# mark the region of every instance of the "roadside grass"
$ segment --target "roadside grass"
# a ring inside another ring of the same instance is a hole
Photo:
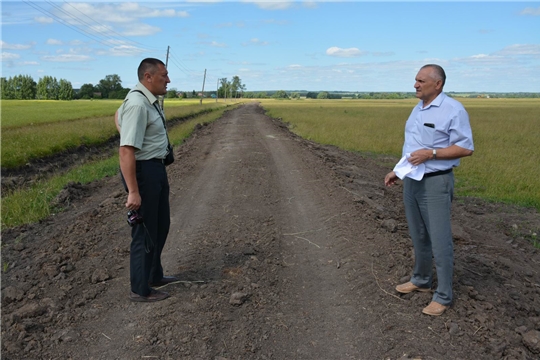
[[[20,121],[25,126],[13,126],[14,122],[4,111],[4,101],[2,101],[2,133],[1,166],[5,168],[11,168],[24,165],[31,160],[41,158],[84,145],[95,145],[105,142],[118,133],[114,123],[114,114],[122,101],[95,101],[86,103],[98,103],[102,105],[108,112],[107,116],[88,117],[97,109],[93,109],[88,113],[84,113],[84,106],[75,113],[70,109],[72,102],[56,102],[58,109],[49,108],[51,101],[38,103],[44,106],[41,111],[45,114],[49,111],[54,113],[61,114],[55,122],[34,122]],[[227,104],[208,100],[201,105],[197,102],[193,101],[166,100],[165,112],[167,120],[194,116],[227,106]],[[35,114],[37,107],[33,105],[34,101],[11,100],[19,103],[21,116],[25,119],[31,119]],[[27,113],[26,107],[27,103],[32,104]],[[71,118],[64,119],[67,113]],[[4,126],[5,122],[12,125]],[[78,115],[82,118],[72,118]]]
[[[38,181],[30,188],[4,192],[1,201],[1,222],[2,228],[9,228],[24,224],[33,223],[52,215],[56,212],[63,210],[54,207],[54,200],[65,186],[71,182],[85,184],[109,176],[116,176],[119,171],[119,163],[117,151],[110,158],[78,166],[63,174],[55,175],[48,179]],[[213,122],[222,116],[225,111],[233,108],[234,106],[221,104],[221,108],[186,121],[170,129],[169,136],[172,144],[179,144],[190,135],[197,124]]]
[[[540,168],[538,161],[540,154],[537,137],[540,126],[540,118],[538,114],[540,99],[457,99],[464,104],[470,116],[475,146],[474,156],[462,159],[461,164],[456,170],[456,190],[459,195],[478,197],[493,201],[499,201],[540,209]],[[396,160],[400,157],[405,123],[417,99],[407,100],[324,100],[288,101],[265,100],[261,103],[271,117],[280,118],[290,124],[291,130],[303,137],[322,144],[331,144],[350,151],[355,151],[370,156],[374,154],[395,156]],[[389,170],[396,164],[388,164]]]

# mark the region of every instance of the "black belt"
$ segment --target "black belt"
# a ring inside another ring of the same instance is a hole
[[[151,158],[153,159],[141,160],[136,160],[139,161],[146,161],[157,162],[163,164],[164,164],[165,159],[155,158]]]
[[[424,177],[429,177],[441,175],[447,174],[452,172],[453,171],[452,167],[451,169],[444,170],[432,172],[430,173],[426,173],[425,172]]]

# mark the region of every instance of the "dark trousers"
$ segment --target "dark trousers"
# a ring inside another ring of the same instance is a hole
[[[161,254],[167,238],[170,226],[169,185],[165,166],[159,162],[147,161],[136,161],[136,176],[142,201],[138,213],[143,217],[143,224],[135,225],[132,229],[132,239],[130,253],[130,279],[132,292],[144,296],[148,296],[151,290],[149,283],[158,282],[163,278],[163,269],[161,263]]]

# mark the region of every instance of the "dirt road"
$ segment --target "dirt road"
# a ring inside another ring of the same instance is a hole
[[[455,199],[453,225],[456,248],[455,305],[441,317],[429,317],[420,313],[432,295],[423,293],[400,296],[392,289],[409,276],[412,264],[412,250],[401,203],[401,186],[385,189],[382,181],[388,169],[372,159],[306,141],[292,134],[282,122],[267,117],[257,104],[251,103],[226,113],[219,121],[199,128],[188,141],[176,149],[176,162],[168,168],[171,187],[171,230],[163,255],[165,273],[178,276],[182,281],[165,287],[172,297],[156,304],[129,303],[129,234],[124,207],[125,196],[117,177],[84,186],[73,185],[66,189],[69,210],[35,225],[3,230],[2,259],[5,267],[2,276],[2,359],[442,359],[534,359],[540,355],[540,256],[528,240],[540,227],[540,217],[535,211],[462,198]]]

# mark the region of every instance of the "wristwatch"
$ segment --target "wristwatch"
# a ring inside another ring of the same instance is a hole
[[[437,153],[436,149],[433,149],[433,153],[432,151],[433,156],[433,160],[436,160]]]

